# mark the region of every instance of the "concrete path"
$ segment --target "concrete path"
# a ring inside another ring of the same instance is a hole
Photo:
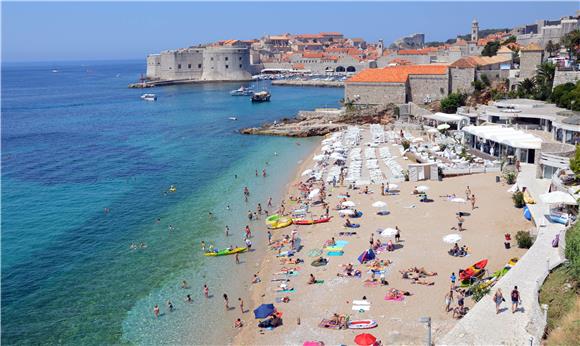
[[[546,325],[545,313],[541,308],[538,301],[538,291],[550,270],[563,262],[564,258],[558,248],[552,248],[551,243],[557,233],[563,241],[565,227],[560,224],[551,223],[544,215],[548,211],[548,207],[540,201],[539,195],[548,192],[550,181],[545,179],[535,179],[535,165],[523,165],[517,181],[519,187],[527,187],[537,204],[528,206],[536,223],[538,233],[534,244],[519,261],[517,265],[492,288],[491,292],[475,305],[469,313],[455,325],[453,329],[439,340],[435,340],[437,345],[539,345]],[[517,284],[522,302],[520,310],[515,313],[511,312],[510,292]],[[492,297],[497,288],[501,288],[506,302],[502,304],[503,312],[496,314],[495,307]],[[564,245],[562,240],[560,246]]]

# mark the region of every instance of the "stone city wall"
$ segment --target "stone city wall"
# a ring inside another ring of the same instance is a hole
[[[556,71],[554,76],[553,87],[555,87],[562,84],[571,83],[577,83],[580,79],[580,71],[562,71],[556,70]]]
[[[422,103],[429,98],[433,101],[442,99],[449,94],[449,79],[447,74],[443,75],[409,75],[409,86],[410,94],[407,101],[410,101],[418,103]]]
[[[355,104],[372,105],[385,105],[390,103],[401,104],[406,102],[406,83],[345,83],[345,99],[354,101]]]
[[[469,93],[473,92],[473,84],[475,77],[475,68],[450,68],[451,88],[451,92]]]

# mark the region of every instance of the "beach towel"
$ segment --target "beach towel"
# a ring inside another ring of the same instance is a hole
[[[300,273],[297,271],[292,271],[294,272],[286,273],[276,273],[275,275],[293,276],[296,276]]]
[[[277,293],[290,293],[295,292],[295,289],[293,288],[289,289],[279,290],[274,291]]]
[[[404,295],[401,295],[393,296],[389,294],[387,294],[384,299],[388,301],[403,301],[404,299]]]
[[[332,246],[330,247],[326,247],[325,250],[328,251],[343,251],[343,247],[341,246]]]
[[[411,206],[403,207],[409,209],[417,207],[414,205],[409,205]]]
[[[338,323],[328,319],[322,319],[318,326],[322,328],[331,329],[339,329],[339,327]]]
[[[342,251],[332,251],[327,253],[328,256],[343,256],[344,252]]]
[[[313,249],[308,252],[308,256],[311,257],[317,257],[321,255],[322,254],[322,250],[318,249]]]
[[[346,227],[351,228],[359,228],[360,226],[360,224],[350,224],[350,226],[346,226]]]
[[[347,245],[348,243],[349,245],[349,242],[345,240],[339,240],[335,242],[336,244],[335,246],[339,247],[343,247]]]
[[[324,280],[317,280],[316,279],[315,284],[323,284],[324,282]]]
[[[387,245],[385,244],[383,245],[382,245],[375,250],[377,254],[378,253],[386,253],[387,251]]]

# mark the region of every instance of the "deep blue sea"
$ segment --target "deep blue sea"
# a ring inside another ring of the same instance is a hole
[[[257,88],[267,87],[273,94],[271,103],[252,104],[247,97],[231,97],[229,91],[241,85],[224,83],[174,86],[144,90],[126,88],[146,69],[143,61],[15,64],[2,66],[2,242],[1,246],[2,294],[2,344],[108,344],[113,343],[158,344],[226,343],[233,332],[232,324],[237,312],[224,312],[222,294],[228,293],[232,302],[239,296],[248,301],[247,287],[262,253],[261,243],[265,237],[262,222],[251,222],[257,251],[241,256],[242,264],[236,265],[232,257],[207,258],[201,254],[200,240],[213,241],[219,246],[242,244],[242,229],[247,223],[246,212],[271,196],[278,201],[296,166],[316,145],[317,139],[296,139],[239,135],[237,129],[296,114],[298,110],[337,105],[343,89],[278,87],[262,82]],[[144,92],[155,92],[159,98],[157,102],[142,101],[139,96]],[[252,193],[249,202],[244,203],[242,190],[247,185]],[[205,299],[201,290],[206,282],[214,298]],[[158,303],[162,312],[160,319],[154,319],[152,307]],[[255,176],[255,169],[267,169],[267,178]],[[146,243],[146,248],[131,251],[130,244]],[[226,240],[224,226],[230,225],[232,235]],[[166,306],[168,299],[175,305],[175,311],[169,312]],[[182,280],[189,282],[190,289],[179,288]],[[194,303],[184,302],[185,294],[191,294]],[[171,184],[177,188],[175,193],[166,193]],[[227,120],[231,116],[238,116],[238,121]]]

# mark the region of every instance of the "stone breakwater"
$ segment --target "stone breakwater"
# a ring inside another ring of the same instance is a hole
[[[284,86],[305,86],[326,87],[344,87],[344,82],[340,81],[335,81],[313,80],[274,80],[271,85]]]

